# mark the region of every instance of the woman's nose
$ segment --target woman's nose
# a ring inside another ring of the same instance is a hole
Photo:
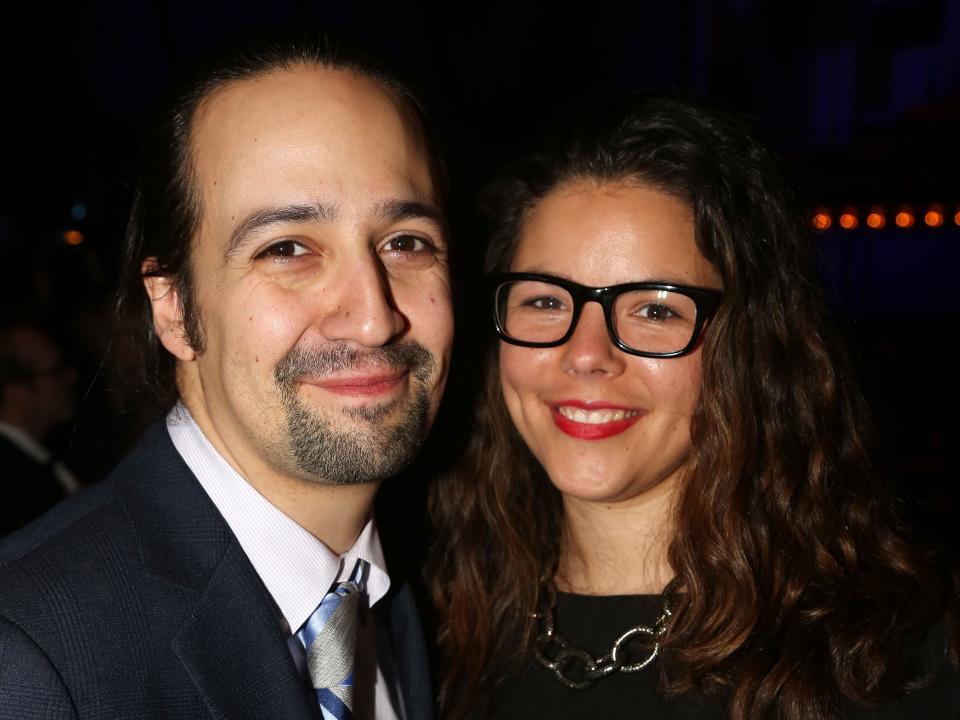
[[[601,373],[615,375],[623,371],[626,359],[626,355],[614,345],[607,328],[603,309],[599,303],[587,302],[583,308],[571,338],[562,346],[563,354],[563,369],[568,372],[585,375]]]

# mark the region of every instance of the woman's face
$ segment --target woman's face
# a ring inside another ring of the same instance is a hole
[[[627,503],[641,499],[649,490],[671,490],[683,472],[690,453],[689,421],[700,389],[701,349],[681,357],[656,359],[627,355],[611,343],[600,304],[587,302],[572,337],[566,344],[551,348],[525,348],[504,343],[500,344],[499,365],[505,402],[518,431],[564,497],[607,503]],[[511,267],[513,272],[536,272],[560,276],[588,286],[605,286],[640,281],[654,281],[721,289],[720,276],[696,248],[692,211],[683,201],[641,184],[580,182],[560,186],[528,213]]]

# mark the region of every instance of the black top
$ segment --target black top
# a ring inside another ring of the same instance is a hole
[[[641,718],[645,720],[692,718],[699,720],[724,720],[729,717],[724,698],[697,694],[668,696],[659,691],[665,660],[661,657],[644,669],[634,673],[615,673],[599,679],[587,689],[572,689],[563,685],[552,672],[531,659],[519,674],[509,677],[496,690],[484,717],[508,719],[551,718],[586,720],[597,718]],[[556,630],[573,646],[585,649],[595,657],[608,653],[615,639],[628,629],[639,624],[652,626],[662,611],[662,599],[658,596],[586,596],[558,593],[555,614]],[[917,718],[932,720],[960,718],[960,675],[951,666],[946,666],[935,682],[927,688],[909,695],[895,705],[881,709],[851,712],[845,717],[883,720]],[[938,662],[944,647],[942,640],[924,645],[924,662]]]

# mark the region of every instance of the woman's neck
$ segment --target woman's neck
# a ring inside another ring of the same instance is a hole
[[[675,495],[673,483],[665,482],[647,492],[626,502],[614,504],[564,497],[565,531],[556,581],[558,590],[589,595],[654,594],[660,593],[674,575],[666,556],[672,532]]]

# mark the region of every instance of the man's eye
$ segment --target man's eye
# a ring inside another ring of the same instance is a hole
[[[393,237],[387,240],[382,247],[382,250],[389,252],[409,253],[426,251],[431,250],[433,246],[426,240],[418,236],[407,234],[402,234]]]
[[[283,240],[270,245],[259,253],[256,257],[258,259],[268,257],[289,258],[307,254],[308,250],[303,244],[293,240]]]

